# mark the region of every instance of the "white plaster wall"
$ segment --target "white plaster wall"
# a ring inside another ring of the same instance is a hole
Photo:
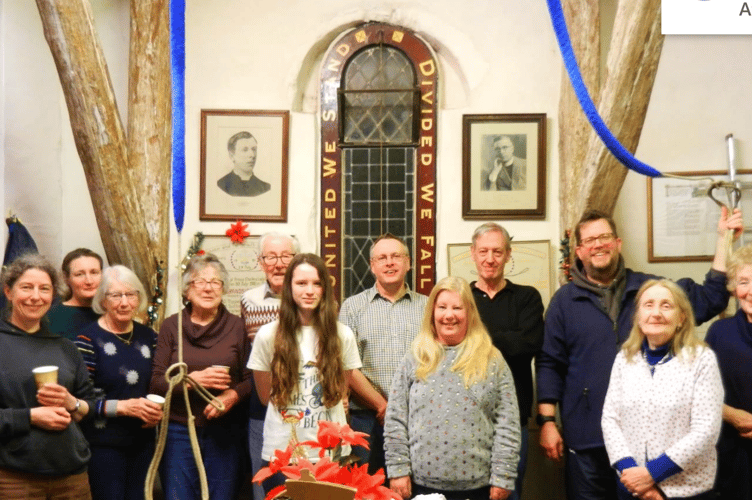
[[[332,0],[314,3],[298,0],[281,3],[215,2],[190,2],[187,15],[186,125],[187,143],[197,145],[186,150],[188,203],[183,247],[198,229],[208,234],[222,234],[229,224],[197,221],[195,215],[198,211],[199,117],[201,108],[290,109],[302,101],[299,110],[315,111],[320,56],[338,32],[362,20],[388,21],[415,30],[431,44],[442,64],[442,111],[438,118],[437,273],[439,279],[447,274],[447,244],[469,241],[473,229],[482,222],[461,220],[461,161],[462,115],[470,113],[520,113],[543,112],[548,115],[548,216],[546,221],[509,221],[504,223],[517,240],[550,239],[558,246],[558,209],[555,201],[558,163],[555,145],[558,140],[555,124],[559,92],[560,63],[545,4],[489,1],[473,1],[458,8],[456,3],[444,0],[400,2],[354,2],[350,0]],[[318,230],[319,171],[317,116],[309,112],[293,112],[290,142],[290,202],[288,224],[250,223],[250,233],[260,233],[273,228],[299,234],[304,251],[317,251]]]

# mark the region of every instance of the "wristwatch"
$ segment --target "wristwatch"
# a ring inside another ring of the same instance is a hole
[[[550,422],[555,422],[556,420],[555,416],[551,416],[538,414],[536,417],[536,422],[539,427],[542,427],[545,423]]]
[[[73,414],[77,413],[79,411],[81,404],[81,400],[77,398],[76,397],[76,402],[75,406],[73,410],[68,410],[68,413],[72,415]]]

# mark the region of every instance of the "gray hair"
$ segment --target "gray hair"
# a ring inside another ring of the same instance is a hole
[[[4,287],[12,288],[16,281],[27,271],[31,269],[37,269],[47,274],[50,278],[54,295],[58,296],[62,290],[61,280],[57,270],[54,267],[46,258],[38,254],[32,253],[27,253],[16,258],[12,263],[7,266],[3,267],[0,277],[0,281]]]
[[[121,265],[114,265],[103,270],[100,283],[92,299],[92,310],[98,314],[105,314],[106,310],[103,306],[106,296],[111,286],[115,282],[119,282],[131,288],[139,293],[139,305],[137,311],[142,312],[147,308],[148,298],[144,286],[134,272],[125,266]]]
[[[752,266],[752,245],[747,245],[738,249],[730,256],[726,265],[727,269],[727,288],[731,293],[735,292],[739,272],[746,266]]]
[[[505,244],[505,250],[508,251],[511,249],[511,239],[512,239],[506,229],[500,225],[494,222],[488,222],[483,224],[476,228],[472,236],[472,246],[475,246],[477,239],[483,235],[490,232],[500,232],[504,238]]]
[[[229,288],[229,276],[225,267],[216,255],[210,253],[206,253],[202,255],[196,255],[191,258],[187,264],[182,276],[182,295],[184,299],[187,298],[187,293],[192,281],[197,274],[205,268],[209,266],[213,267],[217,272],[223,284],[223,294],[228,292]]]
[[[300,244],[296,236],[290,235],[281,232],[274,231],[263,234],[259,239],[258,244],[258,248],[259,256],[263,253],[263,249],[266,241],[276,239],[287,239],[291,241],[292,248],[295,254],[300,253]]]

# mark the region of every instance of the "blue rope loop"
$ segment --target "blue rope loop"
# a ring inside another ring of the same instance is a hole
[[[626,167],[643,175],[653,177],[662,176],[661,172],[635,158],[618,140],[610,131],[597,110],[582,78],[572,46],[560,0],[547,0],[549,12],[565,66],[575,93],[588,120],[609,151]]]
[[[184,221],[185,201],[185,0],[170,0],[170,37],[171,59],[172,95],[172,194],[174,221],[179,234],[182,230]]]

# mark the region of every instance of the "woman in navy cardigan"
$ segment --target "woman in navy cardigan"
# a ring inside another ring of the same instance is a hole
[[[723,412],[723,425],[718,445],[719,463],[716,487],[724,500],[752,500],[752,413],[752,380],[749,375],[749,368],[752,364],[752,244],[738,250],[732,255],[727,270],[729,290],[736,296],[740,308],[734,316],[716,322],[710,327],[706,340],[716,354],[718,361],[725,393]]]

